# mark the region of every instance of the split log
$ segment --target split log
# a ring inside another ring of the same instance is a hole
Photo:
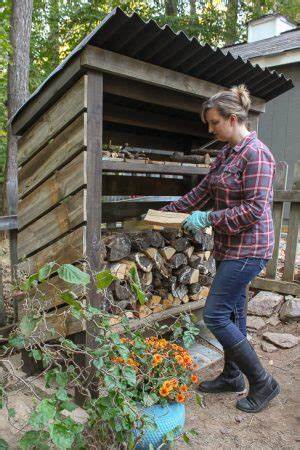
[[[201,164],[205,163],[206,164],[210,164],[210,158],[208,154],[209,160],[204,156],[206,155],[186,155],[180,152],[174,152],[173,155],[170,155],[169,158],[170,161],[174,161],[178,162],[196,164]]]
[[[193,246],[189,246],[184,252],[184,253],[188,258],[192,258],[191,257],[194,251],[194,247]]]
[[[127,285],[126,283],[122,283],[118,280],[114,282],[114,287],[116,298],[119,300],[125,300],[129,299],[132,295],[132,293],[130,289]]]
[[[157,231],[151,231],[153,232],[149,232],[145,235],[148,237],[150,244],[150,246],[156,248],[160,248],[165,246],[165,242],[163,236]]]
[[[182,303],[184,303],[184,304],[189,302],[189,297],[190,296],[186,295],[182,298]]]
[[[117,264],[113,264],[110,268],[111,273],[115,276],[120,280],[124,280],[127,270],[127,265],[123,263],[115,263]]]
[[[176,252],[176,251],[173,247],[169,246],[167,246],[160,249],[161,256],[162,255],[168,262]]]
[[[188,289],[189,295],[193,295],[197,294],[201,291],[202,287],[201,283],[197,282],[192,284],[188,287]]]
[[[174,302],[174,298],[172,294],[168,294],[168,297],[162,300],[162,303],[163,309],[168,309],[172,307]]]
[[[175,297],[173,301],[173,306],[179,306],[182,302],[180,298]],[[182,297],[184,298],[187,296]]]
[[[147,306],[146,305],[142,305],[138,304],[136,307],[135,313],[139,318],[143,318],[149,316],[151,313],[152,315],[152,310]]]
[[[173,245],[177,253],[178,252],[184,252],[190,246],[189,241],[186,237],[182,237],[174,241]]]
[[[186,295],[188,294],[188,289],[186,285],[176,285],[176,283],[172,283],[171,288],[171,290],[173,297],[177,297],[181,299]]]
[[[109,251],[108,254],[107,259],[110,261],[118,261],[129,256],[131,252],[131,243],[129,239],[126,235],[114,235],[112,240],[108,243],[107,247]]]
[[[177,278],[179,283],[184,284],[189,284],[192,272],[193,269],[191,267],[187,266],[186,266],[176,271]]]
[[[170,260],[170,265],[171,267],[176,269],[184,265],[187,265],[187,257],[182,253],[175,253]]]
[[[136,253],[134,257],[135,257],[135,260],[139,268],[144,272],[151,272],[153,265],[152,261],[143,253]]]
[[[153,276],[152,272],[145,272],[142,274],[141,281],[142,285],[146,287],[150,286],[152,284],[153,280]]]
[[[165,240],[165,242],[169,244],[175,240],[176,239],[182,236],[182,230],[180,229],[169,228],[165,228],[159,232],[161,233],[161,234]]]
[[[145,218],[145,222],[159,225],[172,228],[180,228],[182,223],[188,216],[188,214],[182,213],[178,213],[166,211],[161,211],[153,210],[149,209]]]
[[[157,313],[163,311],[164,309],[162,304],[160,304],[152,308],[152,312],[155,313]]]
[[[143,252],[144,251],[150,247],[151,247],[149,236],[144,234],[138,233],[131,233],[130,236],[131,246],[133,251]]]
[[[161,304],[162,298],[161,296],[157,295],[152,295],[152,296],[148,302],[147,305],[148,306],[151,308],[156,306],[160,304]]]
[[[190,295],[189,298],[194,301],[201,300],[199,299],[207,298],[210,289],[207,287],[202,287],[202,288],[198,293],[194,295]]]
[[[145,252],[148,257],[153,260],[157,268],[164,277],[168,278],[170,274],[169,270],[165,267],[164,260],[163,258],[156,248],[150,248],[145,251]]]

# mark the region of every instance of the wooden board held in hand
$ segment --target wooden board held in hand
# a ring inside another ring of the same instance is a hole
[[[180,228],[182,223],[188,216],[188,214],[184,213],[180,213],[165,211],[161,211],[149,209],[144,220],[145,222],[153,224],[160,225],[167,228]]]

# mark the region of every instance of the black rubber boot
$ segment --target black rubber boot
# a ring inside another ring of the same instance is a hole
[[[238,394],[242,394],[246,392],[244,379],[243,375],[235,363],[229,359],[225,351],[224,357],[225,359],[224,364],[224,368],[222,372],[216,379],[209,381],[205,381],[200,384],[198,388],[200,392],[213,393],[217,393],[234,392]]]
[[[247,397],[237,401],[236,407],[244,412],[255,413],[259,412],[265,408],[273,398],[279,394],[280,390],[279,384],[277,382],[263,367],[254,349],[250,344],[247,339],[246,339],[230,348],[226,349],[230,358],[234,361],[247,378],[249,382],[249,391]]]

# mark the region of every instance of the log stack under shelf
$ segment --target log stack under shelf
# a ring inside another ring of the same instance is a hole
[[[165,229],[160,231],[121,232],[112,232],[103,237],[103,242],[105,246],[105,254],[104,259],[106,267],[119,279],[112,283],[106,293],[107,299],[110,306],[110,312],[117,315],[125,314],[129,318],[144,318],[153,313],[157,313],[179,305],[200,300],[207,296],[211,282],[215,274],[215,264],[211,254],[213,242],[210,230],[204,231],[199,231],[194,235],[186,234],[181,230]],[[147,295],[147,301],[141,305],[133,293],[130,283],[129,271],[134,264],[137,268],[142,290]]]

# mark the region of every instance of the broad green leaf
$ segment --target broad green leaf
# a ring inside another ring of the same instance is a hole
[[[93,360],[93,364],[99,371],[104,365],[104,361],[102,357],[100,357],[98,358]]]
[[[129,366],[125,366],[122,371],[123,371],[124,376],[127,382],[130,386],[135,386],[136,384],[136,373],[133,367]]]
[[[11,417],[15,417],[16,413],[15,409],[13,408],[8,408],[8,416]]]
[[[23,348],[25,344],[24,336],[20,335],[13,335],[15,336],[10,336],[8,342],[11,346],[16,348],[19,349]]]
[[[76,300],[77,298],[77,297],[73,292],[69,291],[65,291],[60,294],[61,299],[63,300],[75,309],[75,310],[80,311],[83,309],[81,303]]]
[[[22,317],[19,327],[20,325],[20,330],[22,334],[26,337],[30,337],[35,329],[38,323],[38,322],[42,319],[34,317],[31,315],[27,314]]]
[[[182,436],[183,439],[185,443],[189,444],[190,443],[190,439],[187,434],[188,433],[184,433]]]
[[[130,268],[129,273],[131,277],[133,282],[140,288],[141,288],[141,285],[137,269],[136,265],[134,265]]]
[[[56,381],[57,385],[61,387],[65,387],[67,385],[68,381],[68,374],[67,372],[57,371],[56,374]]]
[[[53,268],[56,263],[57,262],[51,262],[46,264],[39,270],[38,275],[38,279],[41,283],[43,281],[50,276],[52,268]]]
[[[59,268],[57,272],[59,277],[65,281],[72,284],[81,285],[86,285],[90,283],[90,275],[82,271],[77,267],[71,264],[64,264],[59,267]]]
[[[9,446],[7,442],[2,438],[0,438],[0,450],[9,450]]]
[[[66,390],[62,387],[59,387],[56,392],[55,394],[58,400],[65,401],[68,399],[68,394]]]
[[[132,281],[130,281],[130,285],[135,294],[137,298],[137,299],[141,305],[145,304],[148,300],[148,299],[145,293],[141,290],[139,286]]]
[[[196,394],[196,401],[197,405],[198,405],[202,407],[203,405],[203,400],[201,395],[197,393]]]
[[[68,428],[65,424],[61,423],[54,423],[49,425],[50,435],[51,438],[53,442],[57,447],[58,449],[63,450],[71,448],[73,443],[75,439],[75,434],[71,431]]]
[[[111,284],[114,281],[119,279],[115,276],[111,274],[110,270],[107,269],[100,272],[96,275],[97,284],[97,288],[102,290],[108,288]]]
[[[60,406],[61,410],[65,410],[64,409],[71,412],[74,411],[77,407],[78,406],[74,403],[70,401],[63,401]]]
[[[21,286],[21,289],[26,292],[30,290],[31,287],[37,284],[38,280],[38,273],[33,273],[35,274],[30,275]]]
[[[49,424],[49,421],[53,419],[56,413],[56,408],[51,400],[47,399],[43,399],[32,414],[29,420],[29,424],[33,426],[36,430],[43,428]]]
[[[36,361],[41,361],[42,359],[42,354],[40,350],[36,349],[32,349],[31,353],[33,357],[35,360]]]

